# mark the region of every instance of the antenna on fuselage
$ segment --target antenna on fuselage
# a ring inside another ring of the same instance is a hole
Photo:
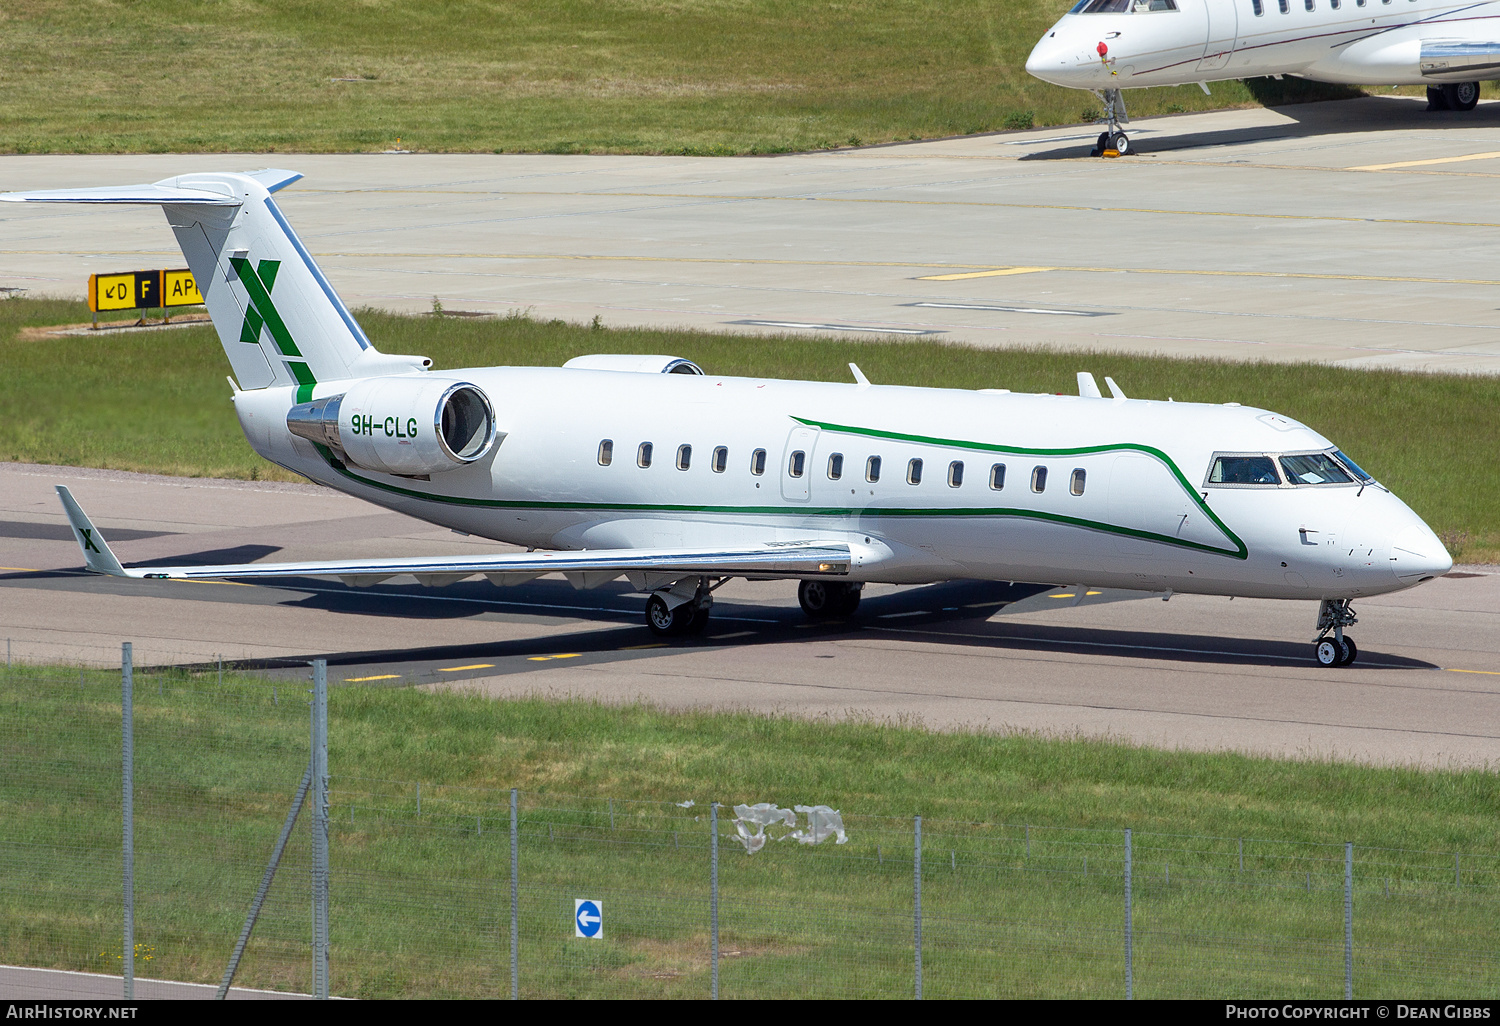
[[[1106,384],[1109,389],[1114,400],[1122,401],[1128,398],[1124,392],[1112,378],[1106,375],[1105,380]]]
[[[1082,371],[1077,373],[1078,390],[1081,397],[1103,398],[1093,375],[1089,372]]]

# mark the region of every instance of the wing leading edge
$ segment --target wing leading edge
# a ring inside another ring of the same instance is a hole
[[[55,486],[90,572],[140,579],[212,580],[299,577],[335,577],[352,586],[369,586],[400,575],[412,575],[425,585],[444,585],[482,574],[497,585],[516,585],[548,573],[562,572],[576,588],[593,588],[626,575],[637,587],[654,591],[689,576],[840,576],[848,574],[852,557],[847,544],[817,540],[764,543],[733,548],[631,549],[506,553],[468,557],[425,557],[136,568],[124,568],[66,487]]]

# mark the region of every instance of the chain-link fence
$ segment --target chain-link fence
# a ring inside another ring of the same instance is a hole
[[[1263,998],[1494,997],[1500,994],[1500,860],[1496,856],[1060,826],[865,816],[823,808],[734,807],[760,796],[686,796],[677,804],[340,775],[339,745],[408,743],[418,764],[423,738],[359,737],[363,725],[332,704],[334,755],[327,783],[329,993],[348,997],[1216,997]],[[137,979],[194,982],[209,997],[220,982],[310,759],[309,688],[302,680],[219,679],[211,667],[175,668],[138,657],[134,677],[134,972]],[[43,979],[54,994],[119,996],[125,967],[121,671],[31,666],[6,669],[0,720],[0,989],[30,993]],[[313,798],[293,828],[236,973],[235,988],[313,993]]]

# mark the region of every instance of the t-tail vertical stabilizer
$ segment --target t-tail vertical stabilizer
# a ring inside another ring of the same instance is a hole
[[[309,400],[317,382],[420,370],[430,364],[420,357],[388,356],[375,349],[327,280],[278,207],[271,194],[302,177],[296,172],[273,169],[249,173],[189,173],[148,185],[25,192],[0,194],[0,201],[161,205],[195,278],[240,387],[247,390],[276,386],[297,386],[297,402]]]

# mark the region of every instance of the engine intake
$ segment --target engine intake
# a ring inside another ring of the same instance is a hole
[[[369,378],[355,383],[346,393],[296,405],[286,415],[288,431],[328,448],[347,463],[369,470],[405,476],[422,476],[454,469],[482,459],[493,449],[499,438],[492,406],[484,392],[472,383],[422,377]]]

